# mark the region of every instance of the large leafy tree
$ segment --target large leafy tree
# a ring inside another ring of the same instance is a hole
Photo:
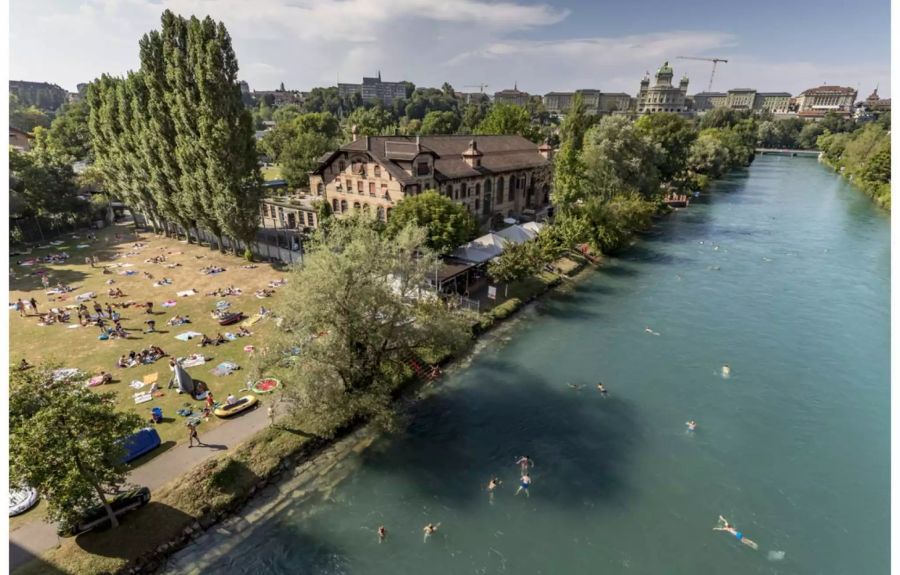
[[[573,99],[571,108],[565,117],[560,127],[560,148],[554,159],[554,181],[553,202],[563,216],[573,211],[584,190],[585,169],[581,156],[585,134],[591,122],[587,114],[581,93],[576,93]]]
[[[126,483],[126,468],[120,463],[124,450],[119,440],[138,429],[143,421],[136,413],[115,410],[115,393],[96,393],[69,379],[55,380],[50,369],[34,369],[25,372],[16,371],[11,374],[9,405],[10,443],[10,479],[15,484],[24,484],[36,488],[45,496],[48,503],[48,517],[53,520],[74,520],[82,510],[99,502],[103,504],[114,528],[119,524],[109,505],[109,495]]]
[[[538,142],[540,131],[532,124],[530,115],[525,107],[502,102],[493,104],[485,118],[481,121],[476,130],[476,134],[511,135],[519,135]]]
[[[361,108],[355,109],[347,118],[345,122],[347,133],[344,135],[349,138],[352,131],[355,128],[357,136],[363,136],[368,135],[372,136],[389,134],[393,132],[395,123],[389,111],[381,107],[374,107],[369,109]]]
[[[62,107],[48,128],[35,129],[35,135],[36,139],[32,146],[44,146],[52,153],[64,161],[71,163],[78,161],[89,161],[92,157],[92,152],[88,122],[90,110],[86,101],[81,101],[66,104]]]
[[[658,147],[657,165],[660,179],[664,182],[678,185],[685,183],[687,164],[687,160],[691,146],[697,137],[697,133],[693,126],[682,116],[678,114],[661,112],[642,116],[637,122],[635,126],[639,134],[645,136],[650,142]]]
[[[22,104],[16,94],[11,92],[9,99],[9,120],[10,126],[26,132],[30,132],[39,126],[47,128],[51,123],[51,118],[45,113],[34,105],[28,106]]]
[[[330,228],[328,234],[311,243],[302,263],[293,269],[282,306],[276,310],[283,319],[279,330],[260,359],[259,368],[266,371],[281,362],[291,384],[286,389],[298,407],[304,409],[309,425],[318,433],[328,433],[354,417],[389,416],[391,394],[409,356],[430,351],[456,351],[470,338],[471,316],[449,307],[422,287],[439,265],[438,259],[426,246],[426,232],[410,226],[391,238],[376,231],[367,220],[349,218]],[[284,350],[293,350],[295,355],[287,362],[283,361]]]
[[[635,190],[647,199],[659,194],[659,149],[628,120],[620,116],[607,116],[586,133],[582,158],[585,164],[588,183],[595,191],[601,191],[606,195],[620,189]]]
[[[385,230],[390,237],[395,237],[411,224],[423,228],[426,234],[426,246],[439,253],[445,254],[471,239],[477,231],[477,222],[466,207],[433,190],[428,190],[421,194],[404,199],[394,208]]]
[[[308,183],[308,172],[314,168],[319,157],[336,146],[340,127],[338,120],[329,112],[298,115],[283,123],[278,124],[264,136],[261,146],[271,158],[281,165],[282,174],[291,186],[297,187]]]
[[[421,124],[421,134],[426,135],[433,135],[452,134],[456,133],[460,125],[460,117],[456,113],[449,111],[431,111],[426,114]]]

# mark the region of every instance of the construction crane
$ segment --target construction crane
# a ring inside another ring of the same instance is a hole
[[[714,76],[716,71],[716,67],[719,62],[726,63],[729,61],[725,59],[715,58],[694,57],[690,57],[678,56],[677,59],[694,60],[712,62],[713,64],[708,87],[707,92],[711,92]]]

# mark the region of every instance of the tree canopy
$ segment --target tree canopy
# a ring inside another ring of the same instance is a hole
[[[136,413],[114,409],[115,393],[96,393],[84,387],[81,382],[65,378],[57,380],[50,369],[39,368],[25,371],[11,371],[9,412],[10,434],[10,479],[13,484],[24,484],[38,489],[48,502],[49,519],[74,521],[81,511],[98,503],[104,504],[114,527],[119,524],[109,507],[107,495],[115,492],[126,483],[126,468],[120,461],[125,452],[120,440],[138,429],[143,421]]]
[[[424,228],[426,235],[425,243],[431,249],[442,254],[448,253],[460,245],[472,239],[477,231],[477,222],[466,207],[433,190],[428,190],[423,193],[403,199],[393,210],[385,231],[391,237],[395,237],[410,224]]]
[[[460,311],[451,309],[431,292],[421,288],[437,269],[438,259],[426,246],[426,231],[408,226],[391,238],[375,230],[369,221],[359,218],[349,218],[320,235],[309,245],[302,264],[293,268],[282,305],[275,310],[283,318],[279,331],[259,360],[258,369],[268,371],[280,363],[292,384],[285,389],[296,405],[313,418],[307,422],[316,433],[327,434],[348,421],[360,417],[372,417],[384,421],[390,421],[390,397],[410,357],[424,352],[457,350],[469,340],[472,318]]]
[[[540,137],[539,131],[532,125],[531,118],[526,108],[513,104],[501,102],[492,104],[489,112],[478,125],[476,130],[476,134],[499,135],[519,135],[534,141],[538,141]]]

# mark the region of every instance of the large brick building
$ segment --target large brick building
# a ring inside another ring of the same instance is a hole
[[[330,203],[334,213],[339,215],[362,211],[373,215],[383,221],[388,219],[393,208],[405,198],[432,189],[464,205],[481,220],[502,218],[511,216],[540,220],[547,212],[552,184],[551,150],[547,144],[539,146],[520,136],[492,136],[448,135],[415,137],[401,136],[384,136],[362,137],[320,158],[320,163],[310,176],[310,192]]]

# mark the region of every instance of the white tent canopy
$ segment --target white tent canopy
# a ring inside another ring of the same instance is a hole
[[[457,248],[451,255],[457,259],[478,264],[488,261],[502,254],[506,243],[511,242],[517,244],[533,239],[544,226],[536,222],[529,222],[521,225],[514,225],[497,232],[491,232]]]

